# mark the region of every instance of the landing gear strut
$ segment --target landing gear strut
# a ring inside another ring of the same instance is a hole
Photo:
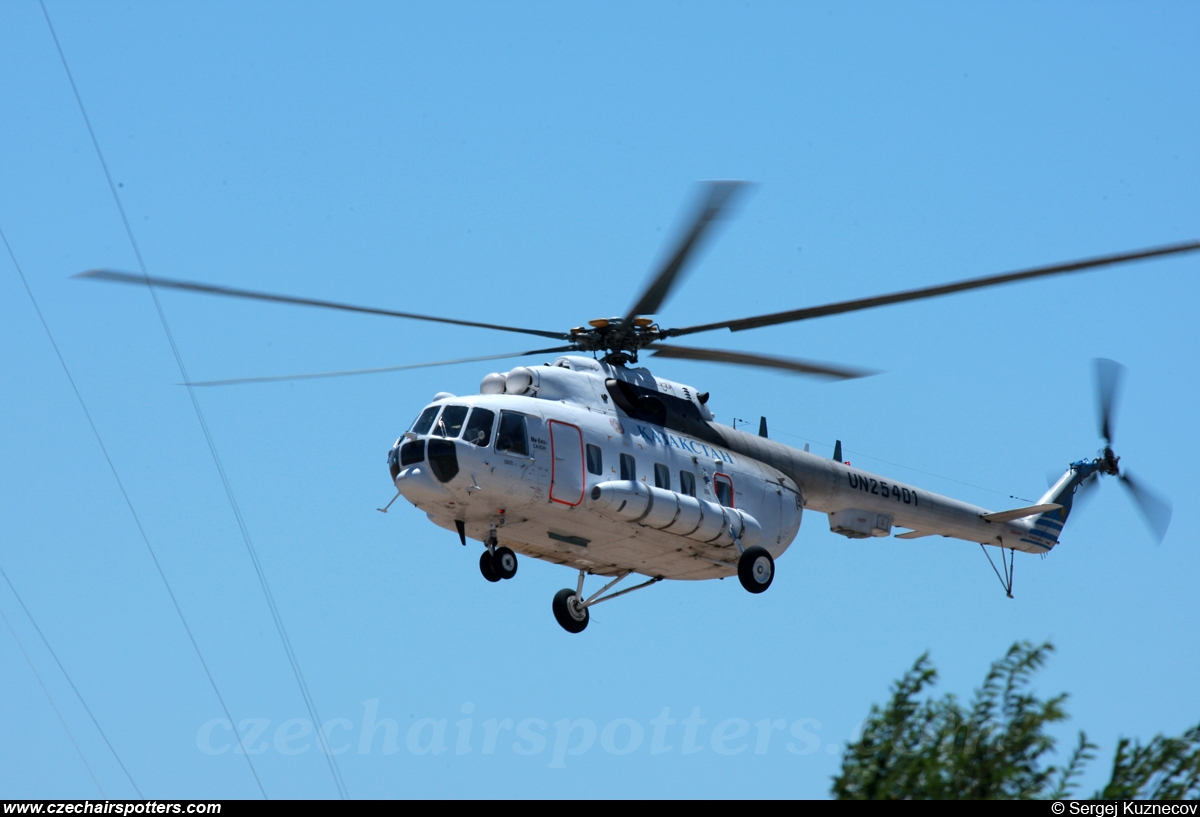
[[[581,633],[587,626],[590,618],[589,608],[594,605],[649,586],[662,580],[661,576],[653,578],[632,587],[605,595],[603,595],[632,572],[627,570],[619,574],[595,593],[584,599],[583,594],[583,587],[586,571],[580,570],[576,588],[564,588],[555,595],[552,604],[552,610],[556,620],[568,633]]]
[[[981,547],[1003,587],[1008,598],[1013,598],[1013,580],[1015,564],[1015,550],[1001,547],[1001,564],[1003,571],[1003,576],[994,563],[984,544],[981,542]],[[1005,551],[1009,550],[1009,558],[1006,559]]]

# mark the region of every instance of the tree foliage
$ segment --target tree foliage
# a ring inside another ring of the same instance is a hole
[[[1200,725],[1190,729],[1178,738],[1168,738],[1158,735],[1144,747],[1123,737],[1118,743],[1110,782],[1095,796],[1104,799],[1200,799]]]
[[[1076,746],[1061,766],[1046,761],[1055,754],[1056,742],[1045,728],[1066,719],[1065,693],[1043,700],[1031,690],[1031,679],[1053,650],[1051,644],[1016,643],[993,665],[968,706],[963,706],[953,694],[920,700],[922,693],[937,681],[937,673],[926,653],[895,685],[886,707],[873,706],[860,738],[846,747],[840,774],[833,779],[833,795],[840,799],[1061,799],[1073,796],[1077,779],[1098,748],[1081,731]],[[1110,782],[1093,797],[1175,799],[1200,797],[1200,729],[1199,725],[1178,738],[1157,736],[1146,745],[1123,738],[1117,748]]]

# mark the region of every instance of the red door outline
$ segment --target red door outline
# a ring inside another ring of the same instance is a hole
[[[713,480],[714,482],[714,494],[717,494],[716,487],[716,483],[722,481],[726,482],[729,486],[730,496],[730,503],[729,507],[734,508],[736,507],[735,500],[735,492],[731,476],[727,474],[718,472],[714,474]]]
[[[574,507],[582,503],[586,487],[584,447],[581,428],[573,424],[555,420],[549,420],[548,424],[551,452],[551,482],[549,494],[551,501]],[[555,425],[563,426],[572,429],[578,437],[579,443],[579,483],[580,487],[578,497],[573,501],[555,496],[555,488],[557,484],[558,469],[555,448]]]

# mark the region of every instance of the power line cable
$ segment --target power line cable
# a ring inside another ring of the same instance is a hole
[[[107,796],[60,711],[13,627],[2,608],[0,608],[0,616],[4,621],[42,690],[63,727],[86,769],[103,797]],[[0,568],[0,574],[4,570]]]
[[[198,659],[236,736],[238,735],[235,724],[167,578],[103,440],[48,325],[24,274],[6,237],[0,228],[0,236],[24,286],[28,296],[49,340],[131,515],[148,552],[174,607]],[[140,797],[142,794],[75,686],[59,659],[6,575],[5,580],[25,611],[48,649],[87,711]],[[243,752],[259,790],[266,799],[266,793],[248,754]],[[239,747],[242,742],[238,736]]]
[[[147,267],[102,151],[47,10],[44,0],[38,0],[86,126],[140,269],[151,296],[176,363],[187,389],[188,395],[218,473],[237,525],[253,565],[283,646],[316,731],[340,797],[345,800],[348,795],[338,766],[331,750],[315,705],[279,612],[226,472],[188,374],[182,357],[155,289],[151,282]]]

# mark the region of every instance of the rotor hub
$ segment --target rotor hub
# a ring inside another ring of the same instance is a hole
[[[664,338],[666,334],[650,318],[636,317],[628,321],[622,318],[596,319],[588,322],[588,327],[575,327],[570,330],[570,339],[581,352],[604,352],[603,360],[613,365],[621,366],[638,361],[638,351]]]
[[[1111,447],[1106,446],[1101,453],[1101,455],[1096,461],[1097,468],[1102,472],[1109,475],[1117,476],[1119,473],[1119,465],[1120,457],[1116,456]]]

